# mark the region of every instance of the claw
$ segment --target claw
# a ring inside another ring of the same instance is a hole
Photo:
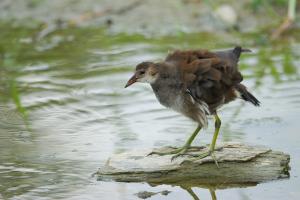
[[[208,151],[203,153],[195,157],[199,158],[197,159],[202,159],[208,156],[211,156],[215,163],[218,168],[220,168],[216,157],[214,151],[210,150]]]
[[[171,153],[167,153],[169,152],[163,153],[165,152],[159,152],[153,151],[148,154],[147,155],[147,156],[156,155],[162,156],[170,154],[173,154]]]
[[[188,147],[181,147],[183,148],[178,148],[168,152],[154,152],[156,151],[151,152],[148,154],[146,155],[148,156],[153,155],[157,155],[161,156],[175,154],[171,159],[171,161],[172,161],[178,157],[181,156],[185,155],[186,151],[187,153]]]
[[[146,157],[153,155],[157,153],[158,152],[151,152],[145,156],[148,156]]]
[[[185,154],[186,150],[182,150],[184,151],[178,153],[173,156],[172,155],[171,162],[172,162],[177,158],[183,156],[187,154]]]

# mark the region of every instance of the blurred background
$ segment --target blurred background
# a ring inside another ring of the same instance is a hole
[[[264,145],[274,149],[283,151],[291,155],[291,175],[289,179],[261,184],[254,187],[216,190],[216,199],[299,199],[300,137],[299,133],[300,101],[300,42],[299,3],[294,0],[247,0],[243,1],[221,0],[212,1],[206,0],[87,0],[83,1],[67,0],[0,0],[0,199],[99,199],[124,200],[139,199],[136,193],[144,190],[154,192],[165,190],[172,191],[166,196],[158,194],[148,199],[197,199],[179,186],[160,185],[153,187],[145,183],[121,183],[97,181],[92,175],[99,167],[103,166],[110,155],[133,148],[138,149],[172,145],[181,146],[196,126],[193,122],[174,112],[163,108],[156,100],[149,85],[138,84],[125,90],[124,85],[139,62],[150,60],[158,61],[163,59],[169,51],[176,49],[222,49],[231,48],[237,45],[252,49],[253,53],[243,54],[240,61],[240,69],[244,75],[244,82],[263,105],[257,108],[238,100],[224,107],[220,113],[223,122],[219,142],[230,141]],[[202,145],[211,142],[213,128],[211,121],[209,128],[196,138],[195,145]],[[194,194],[201,199],[214,199],[206,188],[193,187]]]

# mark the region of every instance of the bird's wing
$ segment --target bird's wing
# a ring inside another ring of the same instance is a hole
[[[216,53],[205,50],[179,51],[176,51],[168,55],[166,59],[167,62],[174,62],[180,69],[182,80],[191,95],[195,100],[199,100],[204,101],[209,104],[213,104],[223,98],[228,88],[229,88],[242,81],[242,74],[238,71],[237,66],[238,57],[234,57],[235,49],[227,51],[229,52],[224,51],[220,53],[216,51]]]

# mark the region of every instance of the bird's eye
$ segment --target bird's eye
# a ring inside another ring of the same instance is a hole
[[[142,75],[145,74],[145,71],[140,71],[141,76]]]

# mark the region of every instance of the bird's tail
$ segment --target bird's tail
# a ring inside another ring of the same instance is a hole
[[[244,100],[249,102],[256,106],[260,106],[260,101],[249,92],[244,85],[240,84],[239,83],[236,87],[236,89],[240,95],[240,97]]]
[[[236,46],[233,50],[233,54],[238,58],[239,58],[241,53],[246,52],[253,52],[249,49],[247,49],[240,47],[242,46]]]

